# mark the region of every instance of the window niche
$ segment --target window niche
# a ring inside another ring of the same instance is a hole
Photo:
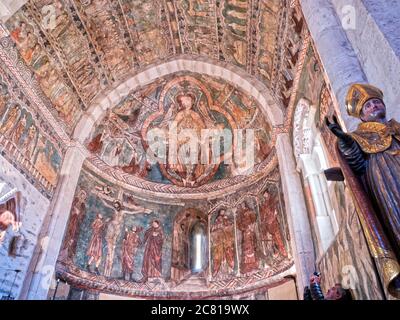
[[[300,99],[295,111],[294,120],[293,140],[295,156],[298,170],[302,175],[305,195],[310,214],[310,218],[318,244],[318,248],[321,256],[327,250],[333,241],[339,229],[335,211],[329,189],[329,183],[324,174],[324,170],[329,168],[328,162],[329,162],[320,133],[315,124],[315,116],[317,109],[304,99]]]
[[[193,225],[190,235],[190,267],[192,274],[196,274],[204,272],[207,268],[207,255],[206,228],[203,222],[198,221]]]
[[[171,274],[171,280],[177,285],[186,280],[192,276],[196,276],[205,277],[208,266],[208,236],[207,232],[208,228],[208,220],[206,215],[198,209],[188,208],[177,214],[174,221],[174,225],[172,249]]]

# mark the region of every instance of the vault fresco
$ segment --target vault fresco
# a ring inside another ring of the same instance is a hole
[[[140,1],[82,0],[29,0],[12,18],[7,21],[6,25],[23,61],[34,74],[43,92],[51,102],[55,111],[70,133],[82,114],[91,104],[97,95],[105,89],[142,70],[149,64],[154,64],[181,54],[204,57],[238,66],[259,79],[281,96],[281,91],[290,90],[291,76],[292,70],[296,64],[301,40],[302,22],[295,7],[291,6],[290,1],[274,1],[213,0],[209,1],[187,0]],[[278,42],[277,38],[283,38],[282,42]]]
[[[264,285],[274,277],[292,266],[291,250],[289,246],[288,228],[283,214],[284,210],[279,180],[276,170],[268,177],[257,183],[236,193],[212,200],[182,201],[178,198],[150,201],[127,190],[111,185],[103,178],[84,168],[79,181],[62,250],[59,257],[58,270],[59,275],[76,285],[120,294],[137,295],[148,295],[152,289],[152,294],[162,296],[168,293],[196,292],[201,295],[211,291],[217,296],[224,290],[232,291]],[[192,236],[196,229],[201,239],[200,250],[195,254],[195,240]]]
[[[245,94],[224,81],[206,76],[185,73],[170,75],[130,94],[111,110],[94,131],[87,144],[88,149],[110,166],[131,175],[153,182],[188,187],[196,187],[212,181],[247,174],[250,169],[236,152],[235,129],[253,129],[255,138],[254,151],[254,163],[258,164],[267,158],[271,150],[271,129],[255,101]],[[224,145],[218,150],[210,146],[209,162],[203,164],[200,153],[201,145],[198,146],[199,154],[197,163],[188,165],[180,156],[186,146],[186,140],[181,137],[186,128],[193,130],[199,139],[205,130],[228,130],[232,138],[230,144]],[[167,138],[177,137],[177,159],[168,157],[163,161],[152,162],[148,155],[149,148],[148,133],[155,129],[166,130],[166,153],[170,151]],[[224,161],[227,155],[231,155],[232,162]],[[243,142],[249,141],[244,130]],[[177,133],[172,137],[172,127]],[[219,158],[213,163],[211,159]],[[242,153],[247,149],[242,148]]]
[[[64,152],[63,148],[54,137],[54,133],[48,127],[36,112],[30,107],[30,103],[16,83],[14,79],[7,74],[0,65],[0,146],[2,154],[18,168],[45,196],[51,197],[56,186]]]

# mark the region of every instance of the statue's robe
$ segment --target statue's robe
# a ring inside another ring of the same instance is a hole
[[[346,142],[340,139],[338,146],[343,156],[347,161],[355,174],[360,177],[362,182],[372,201],[376,207],[379,217],[398,256],[400,255],[400,124],[393,119],[386,124],[374,122],[367,122],[361,123],[356,131],[351,133],[352,141]]]

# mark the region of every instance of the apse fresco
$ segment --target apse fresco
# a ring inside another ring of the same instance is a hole
[[[270,154],[270,128],[255,101],[229,84],[218,79],[195,74],[185,75],[175,74],[159,80],[129,95],[113,108],[96,128],[87,143],[87,148],[108,165],[125,173],[153,182],[188,187],[196,187],[217,180],[247,174],[254,167],[246,161],[247,149],[253,154],[255,164],[262,162]],[[162,142],[165,147],[164,158],[152,159],[151,154],[155,149],[150,146],[151,141],[149,137],[152,132],[162,132]],[[226,132],[230,135],[231,140],[227,139],[217,145],[211,143],[207,151],[202,150],[209,140],[202,140],[204,135],[210,132]],[[193,161],[186,161],[185,154],[191,152],[190,137],[185,135],[188,128],[196,137],[194,149],[198,150]],[[170,157],[173,153],[172,139],[174,139],[176,157]],[[254,133],[254,140],[250,139],[246,129]],[[243,133],[239,138],[238,131]],[[254,141],[252,146],[248,141]],[[232,159],[230,163],[225,159]],[[208,157],[204,162],[204,156]]]
[[[274,180],[264,179],[229,196],[223,196],[212,201],[200,200],[181,201],[173,197],[159,198],[155,200],[143,200],[143,196],[113,185],[109,185],[105,179],[88,169],[84,169],[79,181],[72,207],[69,221],[58,263],[58,273],[73,285],[74,281],[89,288],[96,282],[100,281],[105,291],[121,294],[147,294],[152,287],[152,293],[161,296],[167,292],[191,291],[206,292],[210,290],[230,290],[264,284],[272,277],[292,267],[292,259],[279,182]],[[113,289],[112,284],[118,281],[119,289]]]
[[[5,73],[0,69],[0,143],[4,155],[11,161],[18,159],[18,168],[27,175],[30,181],[34,184],[47,196],[51,195],[58,181],[58,174],[61,166],[63,151],[46,129],[43,128],[41,120],[28,109],[29,102],[25,100],[23,94],[19,91],[18,87],[14,87]]]

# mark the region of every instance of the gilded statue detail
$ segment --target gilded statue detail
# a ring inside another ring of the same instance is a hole
[[[373,86],[365,84],[355,84],[350,87],[346,100],[346,104],[349,115],[359,118],[362,122],[354,132],[348,134],[343,131],[335,117],[333,122],[326,120],[328,127],[338,138],[338,149],[344,161],[342,166],[347,164],[363,186],[375,209],[376,217],[366,215],[361,217],[365,229],[373,234],[375,241],[387,238],[393,248],[394,255],[399,259],[400,255],[400,137],[400,124],[394,119],[388,121],[386,117],[386,108],[381,90]],[[389,254],[390,246],[386,245],[383,249],[384,240],[380,240],[376,250],[384,251],[382,258],[385,262],[388,258],[392,263],[383,268],[383,274],[388,273],[387,269],[393,269],[393,263],[398,265]],[[400,283],[398,275],[398,271],[394,272],[390,271],[391,276],[386,278],[396,286],[397,294],[392,291],[396,296],[400,290]],[[377,223],[384,227],[380,232]],[[351,183],[351,178],[347,174],[347,179]],[[379,219],[379,223],[373,219]]]

